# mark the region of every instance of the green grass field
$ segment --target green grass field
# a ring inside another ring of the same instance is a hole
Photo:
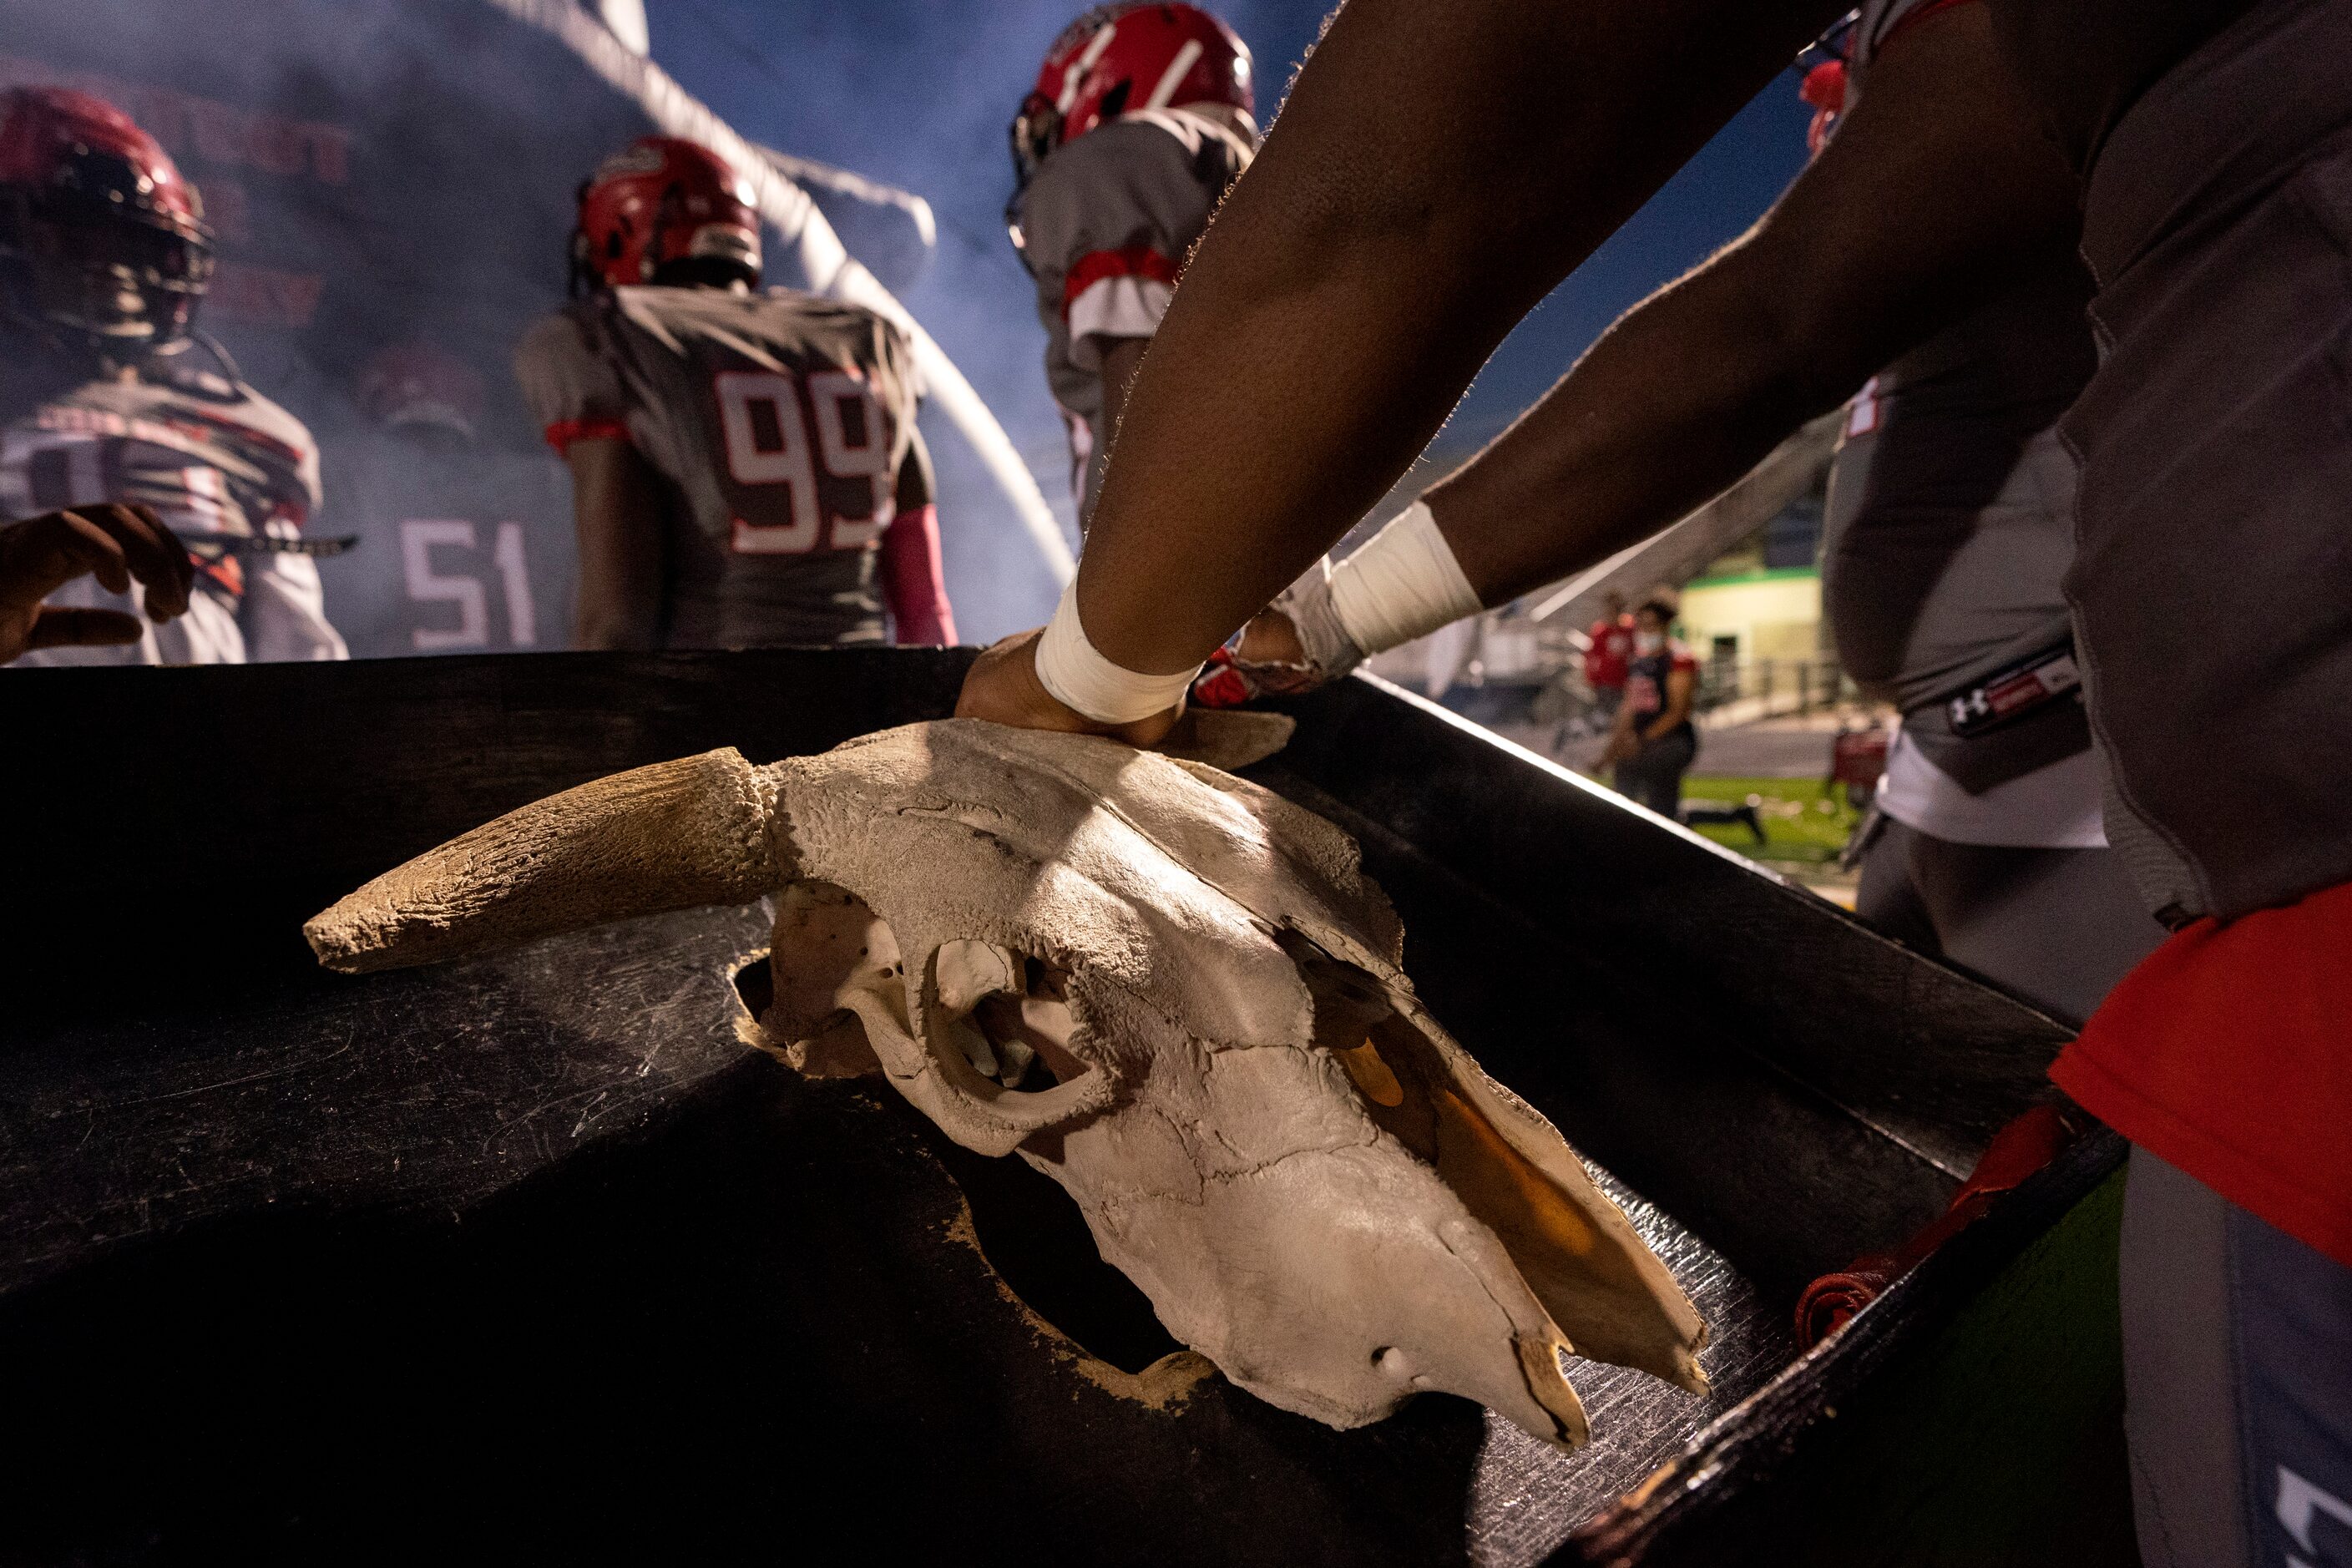
[[[1753,858],[1790,868],[1832,868],[1858,817],[1845,804],[1843,790],[1817,779],[1709,777],[1695,775],[1684,779],[1684,799],[1735,804],[1755,796],[1767,837],[1760,848],[1744,825],[1698,826],[1695,831]]]

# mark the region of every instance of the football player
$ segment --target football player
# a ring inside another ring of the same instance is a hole
[[[2171,938],[2121,981],[2050,1071],[2058,1087],[2133,1143],[2118,1248],[2125,1416],[2142,1558],[2154,1568],[2342,1561],[2352,1496],[2352,837],[2339,782],[2352,773],[2352,427],[2343,396],[2352,308],[2352,0],[1990,0],[1940,8],[1873,66],[1874,80],[1814,169],[1857,159],[1880,110],[1900,129],[1906,72],[1970,133],[1901,157],[1841,213],[1885,233],[1781,253],[1799,289],[1812,270],[1889,286],[1867,315],[1708,307],[1687,357],[1620,324],[1571,373],[1590,395],[1549,401],[1501,439],[1530,458],[1522,509],[1465,486],[1349,576],[1343,621],[1372,639],[1429,627],[1604,558],[1760,459],[1797,404],[1824,408],[1906,345],[1877,335],[1888,321],[1946,325],[2046,247],[2079,247],[2092,276],[2098,361],[2058,426],[2076,475],[2065,584],[2106,769],[2104,832]],[[958,707],[965,716],[1149,742],[1167,732],[1199,664],[1402,475],[1496,342],[1731,115],[1843,0],[1358,1],[1340,9],[1292,89],[1282,125],[1200,249],[1130,400],[1079,575],[1045,631],[1007,639],[972,667]],[[1664,408],[1687,409],[1703,445],[1628,438]],[[1538,550],[1562,513],[1579,519],[1573,559]],[[1696,311],[1725,271],[1720,258],[1675,290]],[[1434,521],[1458,508],[1493,522],[1456,540]],[[1932,47],[1942,41],[1990,46],[1970,69]],[[1768,367],[1751,396],[1706,403]]]
[[[1072,24],[1055,42],[1010,130],[1017,185],[1006,213],[1013,243],[1035,281],[1038,312],[1048,334],[1046,378],[1070,433],[1073,488],[1082,531],[1090,514],[1129,382],[1165,310],[1184,259],[1228,188],[1251,161],[1257,142],[1251,58],[1244,43],[1218,18],[1190,5],[1129,3],[1097,6]]]
[[[118,646],[36,647],[20,662],[189,664],[345,658],[345,643],[327,619],[315,555],[334,548],[304,541],[299,531],[320,500],[318,448],[302,423],[246,384],[225,351],[192,325],[214,267],[199,195],[154,140],[113,105],[78,91],[26,87],[0,96],[0,520],[109,506],[146,508],[187,546],[197,570],[186,613]],[[51,606],[130,613],[138,606],[100,575],[68,584],[48,600]]]
[[[1370,652],[1346,631],[1366,587],[1422,519],[1445,540],[1524,530],[1567,556],[1607,507],[1580,503],[1640,474],[1667,500],[1626,531],[1669,523],[1685,498],[1675,485],[1717,433],[1738,427],[1777,440],[1832,400],[1838,382],[1877,372],[1853,404],[1829,488],[1821,586],[1841,664],[1865,692],[1902,712],[1872,824],[1863,831],[1859,915],[1882,930],[1995,979],[2063,1016],[2082,1019],[2162,937],[2101,828],[2104,773],[2086,718],[2062,580],[2072,557],[2074,471],[2053,425],[2090,378],[2097,353],[2084,311],[2092,289],[2074,250],[2073,191],[2062,164],[2006,105],[1972,86],[2000,58],[1982,0],[1872,0],[1832,35],[1806,80],[1819,157],[1753,232],[1627,315],[1522,426],[1432,490],[1394,540],[1295,589],[1253,624],[1199,692],[1204,703],[1311,686]],[[1935,229],[1909,192],[1932,182],[1919,169],[1988,169],[1997,149],[2017,164],[1990,214],[1942,203]],[[1637,760],[1629,739],[1612,742],[1621,777],[1665,778],[1679,732],[1661,721]],[[1698,378],[1736,320],[1836,324],[1778,334]],[[1625,392],[1626,346],[1680,377],[1675,397]],[[1601,407],[1619,433],[1599,458],[1570,458],[1601,426]],[[2015,216],[2030,195],[2042,226],[2020,237]],[[1555,458],[1580,477],[1557,483]]]
[[[647,136],[607,160],[581,189],[572,254],[572,300],[529,330],[514,357],[521,390],[572,471],[580,560],[575,643],[590,648],[839,646],[884,642],[886,607],[899,644],[951,643],[956,636],[942,579],[930,464],[916,426],[919,384],[905,334],[873,310],[784,289],[761,289],[760,221],[747,183],[716,153],[685,140]]]

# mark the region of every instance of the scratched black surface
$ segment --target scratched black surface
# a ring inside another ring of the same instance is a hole
[[[13,1024],[0,1038],[0,1405],[15,1503],[0,1511],[0,1560],[404,1557],[452,1545],[571,1554],[762,1555],[854,1528],[869,1548],[1035,1561],[1532,1563],[1785,1364],[1787,1301],[1809,1274],[1899,1237],[1934,1207],[2057,1037],[2046,1021],[1883,942],[1812,901],[1360,682],[1306,705],[1299,742],[1262,776],[1356,830],[1409,926],[1408,963],[1440,1016],[1600,1163],[1715,1324],[1709,1400],[1612,1368],[1579,1369],[1599,1440],[1562,1458],[1459,1401],[1430,1397],[1379,1427],[1342,1435],[1273,1410],[1213,1379],[1169,1413],[1106,1393],[1066,1342],[1039,1335],[998,1282],[1090,1351],[1132,1373],[1168,1345],[1133,1290],[1093,1258],[1067,1200],[1016,1162],[975,1162],[883,1089],[805,1082],[739,1045],[732,973],[764,940],[757,910],[663,916],[459,967],[351,980],[310,971],[294,931],[301,916],[372,873],[510,805],[614,769],[731,742],[760,761],[946,708],[964,656],[879,653],[505,658],[235,671],[64,671],[0,683],[0,723],[53,742],[0,783],[0,807],[48,826],[22,855],[21,905],[48,917],[17,937]],[[1802,963],[1778,974],[1744,965],[1725,932],[1769,917]],[[1896,1047],[1963,1055],[1953,1077],[1845,1058]],[[987,1259],[950,1234],[967,1205]]]

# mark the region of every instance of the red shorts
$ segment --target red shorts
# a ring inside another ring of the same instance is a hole
[[[2352,1266],[2352,882],[2221,925],[2207,918],[2178,932],[2121,982],[2051,1070],[2060,1088],[2125,1136],[2342,1265]]]

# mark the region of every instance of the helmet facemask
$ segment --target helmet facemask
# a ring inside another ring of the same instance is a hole
[[[1015,252],[1028,265],[1020,213],[1023,197],[1044,161],[1062,143],[1064,120],[1054,101],[1034,90],[1026,97],[1007,130],[1016,182],[1004,211],[1007,230]]]
[[[0,292],[11,315],[88,339],[100,347],[164,347],[187,336],[198,301],[207,290],[215,267],[211,234],[201,223],[156,208],[146,199],[151,184],[128,163],[100,150],[75,156],[46,187],[9,189],[0,200]]]

